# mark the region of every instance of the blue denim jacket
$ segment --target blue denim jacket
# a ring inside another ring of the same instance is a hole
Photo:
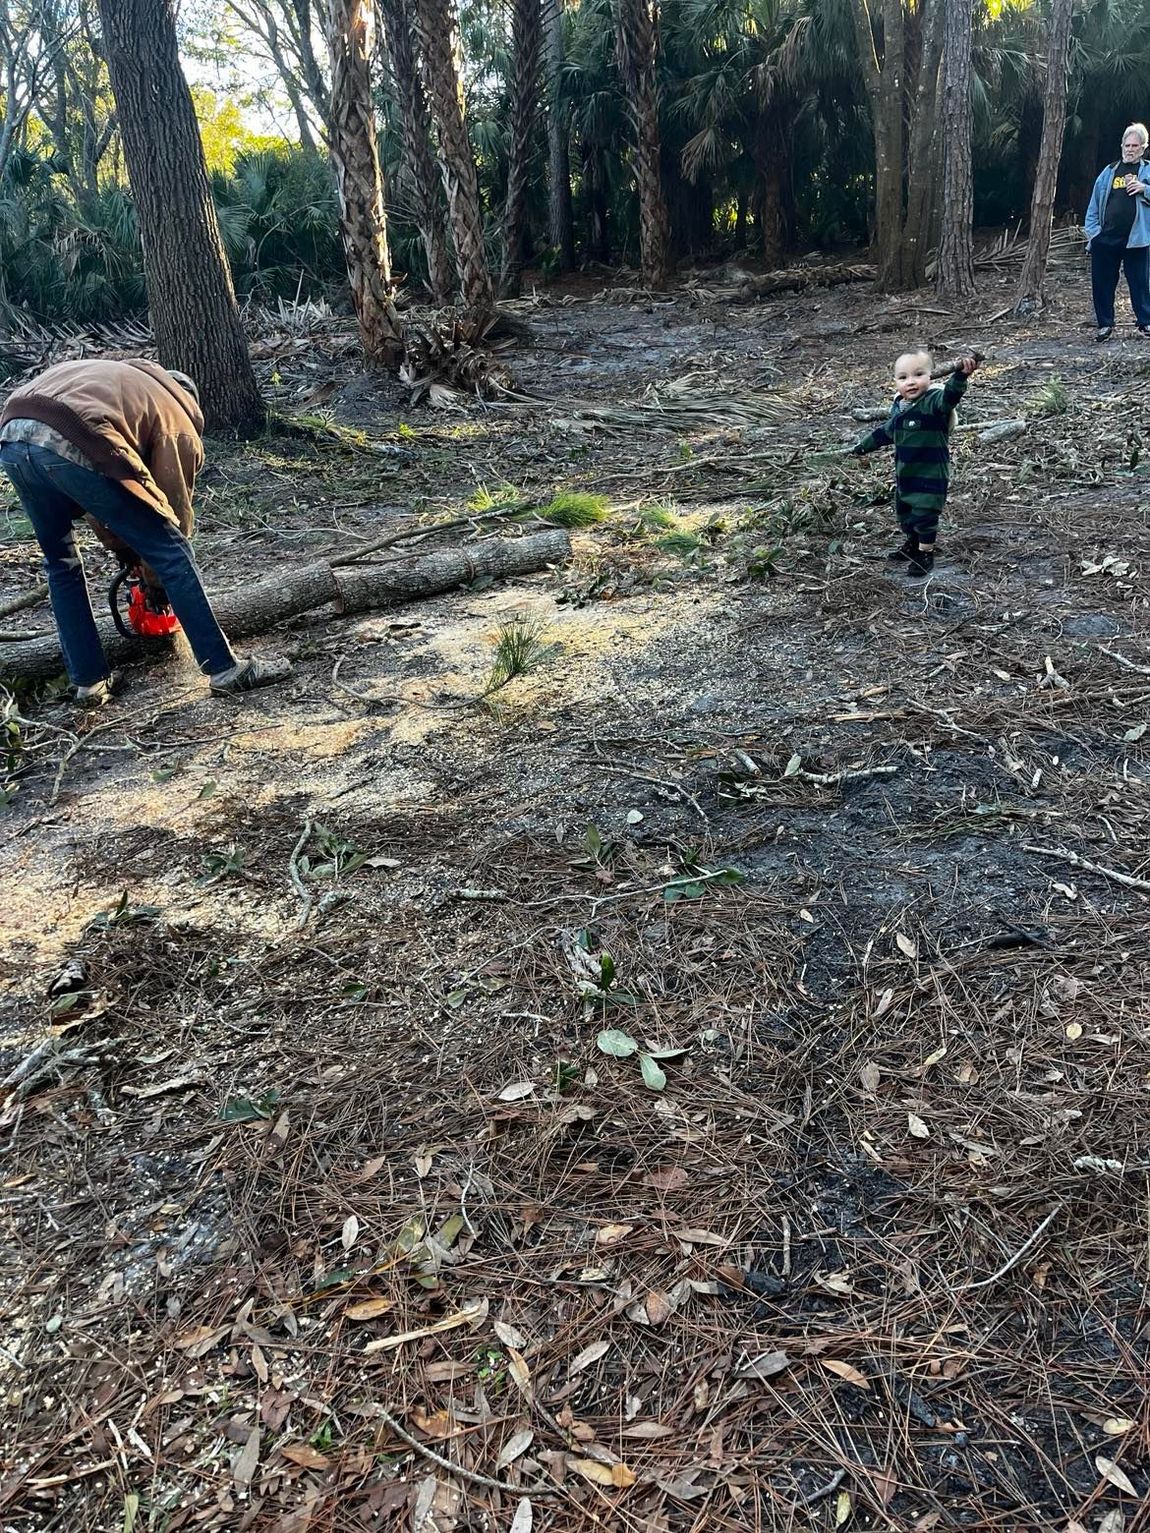
[[[1137,175],[1145,190],[1135,196],[1136,208],[1134,221],[1127,243],[1127,249],[1150,247],[1150,166],[1144,160],[1137,165]],[[1088,242],[1101,231],[1105,208],[1116,166],[1112,164],[1103,169],[1096,181],[1085,217],[1084,226]]]

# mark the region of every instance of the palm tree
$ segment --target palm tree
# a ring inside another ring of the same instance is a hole
[[[548,149],[549,238],[561,271],[571,271],[575,260],[569,151],[569,127],[567,105],[562,93],[562,80],[565,52],[565,21],[563,0],[543,0],[547,86],[546,90]]]
[[[542,39],[542,15],[539,0],[512,0],[512,62],[513,72],[507,188],[504,224],[504,254],[500,287],[505,296],[518,296],[525,227],[527,182],[531,155],[531,139],[538,99],[539,68]]]
[[[402,327],[393,302],[383,183],[379,161],[369,67],[373,13],[371,0],[330,0],[326,31],[331,70],[330,148],[339,190],[342,238],[355,310],[367,365],[389,369],[398,364],[403,351]]]
[[[191,95],[180,66],[175,19],[171,0],[99,0],[104,47],[142,239],[151,319],[161,363],[187,372],[198,381],[206,417],[213,426],[254,430],[266,417],[246,344],[215,213]]]
[[[1049,33],[1041,142],[1032,198],[1028,243],[1014,312],[1021,318],[1041,303],[1050,243],[1054,203],[1065,128],[1067,101],[1067,84],[1073,0],[1054,0]]]
[[[415,20],[424,79],[437,131],[439,164],[446,194],[464,302],[479,315],[491,309],[495,298],[486,257],[483,223],[476,168],[466,129],[463,97],[457,61],[459,38],[458,22],[452,0],[415,0]]]
[[[430,140],[430,117],[416,59],[410,17],[406,0],[381,0],[386,48],[402,129],[404,151],[414,186],[417,218],[427,265],[429,287],[436,303],[448,302],[455,287],[442,215],[437,173]]]
[[[669,221],[662,178],[658,91],[656,77],[656,29],[651,0],[616,0],[616,41],[618,61],[635,132],[633,153],[639,201],[641,266],[644,282],[651,287],[660,287],[667,281]]]

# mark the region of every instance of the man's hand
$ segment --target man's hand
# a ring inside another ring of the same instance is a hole
[[[1128,173],[1125,178],[1125,190],[1127,194],[1132,196],[1137,194],[1145,189],[1146,184],[1141,181],[1136,173]]]
[[[967,377],[971,376],[978,366],[978,358],[973,355],[968,355],[959,359],[956,364],[956,371]]]

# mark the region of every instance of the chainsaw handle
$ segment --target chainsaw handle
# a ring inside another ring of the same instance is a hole
[[[108,599],[112,617],[118,632],[126,639],[133,639],[135,635],[125,622],[120,609],[119,597],[121,588],[131,577],[133,567],[124,561],[121,555],[121,566],[108,587]]]

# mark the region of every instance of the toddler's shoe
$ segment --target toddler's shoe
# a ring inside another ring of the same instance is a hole
[[[931,574],[934,566],[935,555],[933,550],[925,551],[917,549],[907,562],[906,575],[910,578],[924,578]]]
[[[918,550],[917,542],[908,536],[900,547],[890,552],[885,556],[889,562],[904,562],[913,559]]]

